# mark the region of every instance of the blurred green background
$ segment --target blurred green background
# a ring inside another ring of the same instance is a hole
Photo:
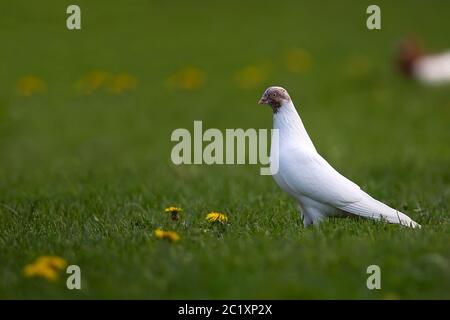
[[[66,27],[68,1],[4,1],[0,2],[0,298],[449,298],[450,276],[449,231],[450,87],[424,87],[398,73],[393,63],[397,45],[406,35],[418,36],[430,51],[449,49],[449,1],[379,1],[383,29],[370,31],[366,27],[368,1],[229,1],[225,2],[149,1],[80,1],[82,30],[69,31]],[[304,229],[293,202],[275,184],[271,177],[259,176],[259,166],[175,166],[170,162],[171,132],[178,127],[192,130],[193,120],[203,120],[203,128],[272,128],[271,109],[255,104],[268,85],[280,85],[287,88],[317,149],[333,166],[378,199],[405,212],[425,227],[419,232],[369,221],[329,220],[318,228]],[[64,273],[56,282],[24,277],[23,268],[40,255],[57,255],[82,268],[82,291],[66,289]],[[377,263],[382,268],[382,290],[369,291],[366,287],[366,267]],[[158,227],[179,232],[182,240],[173,244],[156,239],[152,232]],[[229,223],[225,226],[212,226],[203,219],[212,210],[228,213]],[[185,209],[180,222],[172,223],[163,210],[172,204]]]

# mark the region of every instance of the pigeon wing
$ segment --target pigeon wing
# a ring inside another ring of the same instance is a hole
[[[417,224],[404,214],[392,208],[373,198],[362,190],[358,185],[345,177],[337,171],[322,157],[315,150],[306,150],[296,148],[287,153],[290,160],[285,162],[285,166],[284,179],[287,183],[292,193],[307,197],[318,202],[332,206],[346,212],[368,218],[377,219],[383,219],[393,223],[416,226]]]
[[[280,159],[283,163],[283,180],[287,183],[290,190],[296,194],[305,196],[319,202],[339,208],[359,201],[363,199],[364,193],[359,186],[343,176],[338,172],[324,159],[315,150],[309,150],[294,148],[281,153],[287,155],[286,159]]]

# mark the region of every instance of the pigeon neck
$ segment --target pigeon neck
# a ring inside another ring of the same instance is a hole
[[[279,130],[280,141],[296,141],[310,147],[314,150],[316,150],[309,136],[295,107],[291,100],[290,102],[283,104],[274,115],[274,128]]]

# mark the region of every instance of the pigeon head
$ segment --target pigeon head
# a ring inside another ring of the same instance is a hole
[[[397,56],[397,63],[402,73],[407,76],[411,76],[413,74],[414,64],[423,54],[423,49],[421,43],[417,40],[413,38],[404,39],[400,44]]]
[[[291,101],[291,99],[288,93],[284,88],[276,86],[272,86],[267,89],[266,90],[259,101],[258,104],[266,104],[271,106],[274,113],[277,113],[279,109],[282,105]]]

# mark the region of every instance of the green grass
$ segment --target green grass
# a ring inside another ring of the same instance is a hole
[[[221,298],[450,298],[449,132],[450,98],[448,87],[426,88],[400,77],[391,66],[396,42],[405,34],[418,34],[431,50],[448,49],[449,4],[442,1],[382,1],[382,31],[368,31],[365,26],[367,1],[348,1],[265,3],[257,1],[199,4],[134,1],[107,2],[77,1],[82,10],[82,31],[68,31],[65,26],[66,3],[18,1],[1,2],[0,37],[0,203],[0,298]],[[192,128],[194,120],[204,120],[204,127],[229,128],[271,128],[271,109],[255,105],[267,85],[284,85],[289,91],[318,150],[335,167],[375,197],[405,212],[424,226],[420,231],[363,220],[328,220],[317,228],[304,229],[293,202],[276,185],[271,177],[259,176],[259,166],[173,166],[170,161],[170,134],[174,128]],[[58,255],[82,268],[82,291],[68,291],[63,276],[57,283],[23,277],[22,268],[44,253]],[[84,97],[75,91],[75,82],[92,70],[129,73],[139,80],[136,89],[116,96],[100,91]],[[205,71],[205,84],[197,90],[187,91],[167,88],[165,81],[172,74],[189,64]],[[234,80],[236,71],[253,64],[270,65],[270,74],[252,89],[239,89]],[[312,66],[301,75],[287,71],[282,58],[292,48],[304,48],[312,57]],[[19,78],[30,73],[47,81],[47,92],[23,98],[14,91]],[[366,268],[375,263],[382,269],[382,290],[368,291]],[[159,227],[178,231],[182,238],[179,243],[171,244],[155,239],[152,232]],[[212,209],[229,214],[229,224],[220,229],[210,225],[203,218]],[[173,223],[162,211],[169,205],[181,206],[185,211],[180,223]]]

